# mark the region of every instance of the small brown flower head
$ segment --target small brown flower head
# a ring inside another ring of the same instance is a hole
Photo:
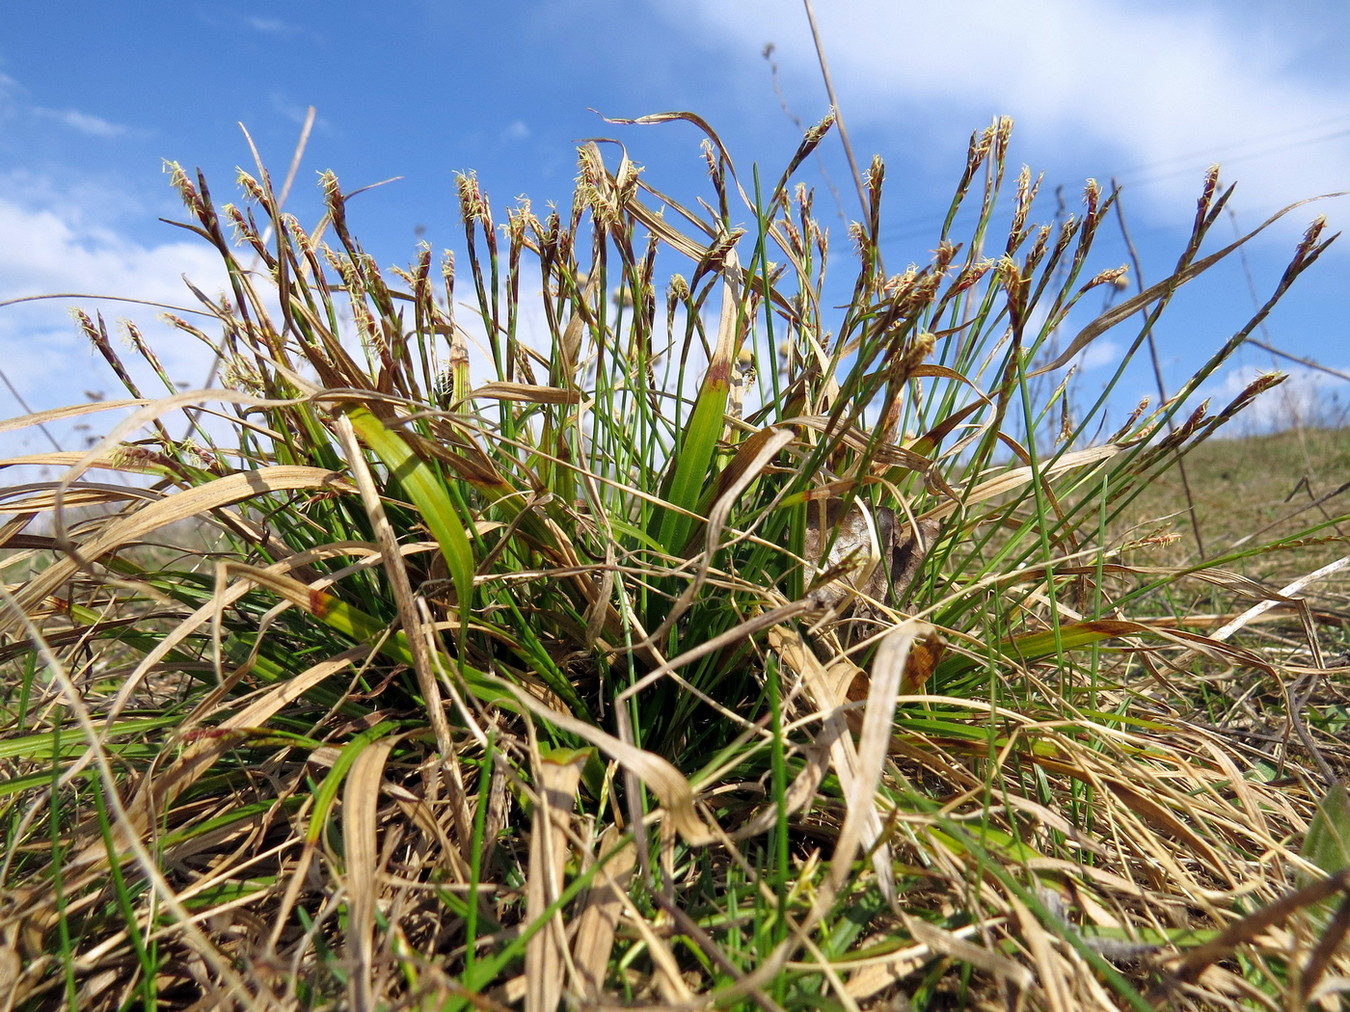
[[[1079,228],[1080,223],[1076,215],[1070,214],[1065,217],[1056,240],[1056,255],[1062,254],[1071,243]],[[1048,235],[1049,226],[1043,226],[1042,231]]]
[[[804,220],[810,217],[813,207],[814,193],[804,184],[799,182],[795,185],[793,193],[793,201],[797,207],[799,216]]]
[[[924,331],[914,336],[905,348],[903,357],[904,359],[906,372],[910,373],[932,355],[936,345],[936,335],[930,332]]]
[[[229,223],[233,233],[233,241],[237,244],[248,242],[255,238],[253,230],[250,226],[248,221],[236,205],[232,203],[227,203],[220,208],[224,217]]]
[[[308,234],[295,216],[288,213],[281,216],[282,224],[299,250],[308,258],[314,257],[316,251],[314,239]]]
[[[879,197],[884,182],[885,168],[882,157],[878,154],[873,156],[864,180],[864,184],[873,198],[874,203]]]
[[[171,178],[171,185],[179,194],[185,205],[198,219],[205,214],[205,206],[200,195],[179,163],[174,161],[166,161],[164,165],[165,171],[169,173]]]
[[[227,389],[264,396],[266,390],[263,378],[253,363],[237,355],[229,355],[224,358],[221,373],[221,383]]]
[[[488,204],[479,184],[476,173],[471,172],[456,174],[456,182],[462,218],[467,223],[477,221],[490,222],[490,217]]]
[[[724,265],[728,255],[732,253],[740,238],[744,237],[745,229],[737,228],[718,238],[709,246],[705,259],[711,265],[719,269]]]
[[[996,141],[997,149],[1000,153],[1006,149],[1010,141],[1015,122],[1011,116],[1000,116],[995,121]]]
[[[807,130],[804,136],[804,145],[814,145],[819,143],[833,126],[837,118],[835,111],[831,109],[821,121]]]
[[[618,207],[623,209],[634,197],[638,187],[639,177],[643,170],[642,166],[625,158],[621,164],[615,183]]]
[[[1101,194],[1101,186],[1095,178],[1087,178],[1084,187],[1084,202],[1087,208],[1088,218],[1095,217],[1099,209]]]
[[[574,195],[573,220],[578,220],[586,208],[594,209],[602,202],[601,191],[608,183],[598,150],[593,144],[587,144],[578,149],[578,175],[575,182]]]
[[[1324,215],[1318,215],[1309,224],[1295,253],[1294,262],[1301,262],[1312,252],[1326,226],[1326,219]]]
[[[1128,267],[1123,264],[1114,268],[1104,269],[1087,282],[1085,289],[1107,284],[1121,291],[1128,286]]]
[[[968,170],[982,163],[989,153],[993,137],[993,128],[991,127],[972,133],[968,147],[967,164]]]
[[[995,267],[995,261],[987,258],[968,265],[962,269],[953,283],[953,291],[957,293],[964,292],[978,283],[989,271]]]
[[[1169,546],[1181,541],[1181,535],[1173,531],[1159,529],[1144,537],[1128,543],[1122,546],[1121,551],[1125,552]]]
[[[214,470],[219,466],[219,458],[210,448],[203,446],[193,440],[189,439],[178,444],[178,449],[182,455],[203,469]]]
[[[320,174],[320,186],[326,199],[330,204],[335,200],[340,200],[342,195],[338,178],[333,170],[322,170]]]
[[[1010,256],[1005,255],[998,260],[997,267],[997,272],[1005,287],[1012,288],[1022,284],[1021,268],[1016,259]]]
[[[237,174],[237,184],[246,194],[252,200],[260,204],[265,204],[265,192],[257,180],[250,174],[240,169]]]
[[[1223,410],[1220,414],[1221,420],[1226,420],[1244,408],[1253,400],[1276,386],[1280,385],[1288,378],[1286,374],[1275,371],[1260,374],[1247,385]]]
[[[1212,164],[1207,169],[1198,203],[1200,211],[1203,214],[1210,204],[1219,185],[1220,165]]]
[[[123,444],[114,448],[109,455],[109,464],[118,470],[142,472],[151,472],[171,466],[167,457],[144,446]]]
[[[945,274],[952,262],[958,250],[958,246],[944,238],[934,252],[934,261],[933,265],[935,273]]]

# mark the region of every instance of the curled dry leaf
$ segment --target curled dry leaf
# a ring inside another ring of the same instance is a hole
[[[886,507],[869,507],[857,498],[851,503],[836,495],[809,503],[804,543],[805,555],[811,565],[808,577],[830,577],[812,591],[812,602],[824,608],[842,605],[855,594],[893,607],[903,600],[940,531],[940,522],[933,518],[919,518],[913,523]]]

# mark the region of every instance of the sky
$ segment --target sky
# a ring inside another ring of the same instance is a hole
[[[284,175],[309,106],[317,116],[288,208],[311,225],[320,216],[316,172],[332,168],[347,190],[398,177],[352,202],[352,229],[382,264],[407,264],[420,238],[441,250],[461,243],[454,173],[474,170],[499,214],[519,195],[568,207],[580,140],[619,138],[656,187],[678,193],[706,193],[697,132],[686,124],[625,128],[601,119],[691,109],[716,128],[744,175],[755,162],[776,178],[808,125],[829,109],[805,9],[793,0],[518,0],[512,3],[298,1],[287,4],[142,1],[124,5],[69,0],[59,5],[10,0],[0,32],[0,302],[55,293],[115,295],[190,307],[184,275],[209,291],[220,287],[219,267],[203,241],[158,219],[186,217],[162,167],[167,159],[204,170],[217,200],[234,200],[236,166],[252,166],[243,123],[277,178]],[[1040,220],[1052,218],[1057,186],[1073,208],[1087,177],[1117,181],[1146,284],[1162,278],[1183,247],[1206,166],[1217,162],[1238,188],[1211,250],[1293,201],[1350,186],[1350,5],[1334,0],[1275,5],[1257,0],[1042,0],[924,4],[902,0],[815,0],[817,20],[845,125],[862,163],[879,153],[888,164],[883,250],[888,266],[927,261],[972,133],[1004,114],[1016,121],[1011,161],[1045,174]],[[0,418],[121,392],[70,320],[71,303],[141,325],[176,380],[199,387],[210,371],[209,352],[158,326],[151,307],[83,298],[0,304]],[[1173,390],[1245,321],[1274,285],[1295,242],[1314,215],[1325,214],[1333,231],[1350,222],[1350,197],[1300,208],[1213,275],[1187,287],[1156,333],[1165,381]],[[1305,275],[1256,336],[1289,354],[1350,374],[1350,245],[1341,245]],[[1206,389],[1219,407],[1258,372],[1280,367],[1292,379],[1252,417],[1255,426],[1350,409],[1347,381],[1250,347]],[[834,225],[834,251],[846,256],[845,223],[860,214],[837,135],[798,174],[818,191],[817,211]],[[2,455],[78,448],[102,423],[0,433]],[[1090,401],[1133,332],[1124,327],[1101,338],[1081,364],[1081,395]],[[1116,420],[1156,388],[1142,361],[1135,364],[1112,405]],[[1100,268],[1125,262],[1118,234],[1103,237]]]

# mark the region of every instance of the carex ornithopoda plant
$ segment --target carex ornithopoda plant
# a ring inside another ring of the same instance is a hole
[[[98,317],[80,324],[129,385],[131,416],[90,453],[47,456],[63,475],[7,496],[6,546],[25,552],[0,620],[8,669],[3,940],[14,1006],[151,1007],[185,997],[235,1007],[557,1007],[561,1001],[855,1009],[906,996],[918,1007],[1029,994],[1033,1007],[1147,1006],[1146,990],[1184,1001],[1202,969],[1236,993],[1223,932],[1280,892],[1298,857],[1279,848],[1312,817],[1315,799],[1252,783],[1225,793],[1234,767],[1220,741],[1128,691],[1135,656],[1261,664],[1260,655],[1152,619],[1150,592],[1196,574],[1138,563],[1150,539],[1121,543],[1115,523],[1140,489],[1259,394],[1263,380],[1211,417],[1185,403],[1246,336],[1230,339],[1177,396],[1100,435],[1106,399],[1080,410],[1061,369],[1105,331],[1138,317],[1136,348],[1179,287],[1237,248],[1201,251],[1231,192],[1207,177],[1190,239],[1169,278],[1092,316],[1084,295],[1114,287],[1122,271],[1089,255],[1114,195],[1089,182],[1081,211],[1045,226],[1035,221],[1038,180],[1005,177],[1009,122],[977,132],[930,259],[888,274],[881,255],[883,163],[873,161],[847,256],[834,255],[797,170],[832,125],[815,127],[772,187],[738,176],[720,139],[696,117],[678,114],[702,129],[711,197],[692,209],[663,194],[626,155],[583,146],[573,205],[539,215],[523,200],[498,221],[473,175],[459,177],[465,251],[383,270],[355,238],[335,175],[322,174],[326,215],[311,231],[282,209],[265,170],[240,175],[243,203],[216,205],[203,178],[172,170],[194,232],[221,254],[229,284],[171,322],[220,354],[220,390],[178,392],[143,341],[134,344],[170,388],[157,400],[137,389]],[[1215,947],[1206,962],[1122,969],[1107,941],[1156,954],[1185,934]],[[1253,327],[1327,244],[1318,222],[1306,234]],[[842,309],[825,270],[852,259],[856,276]],[[1316,933],[1290,926],[1290,967]],[[94,468],[144,476],[125,486],[94,480]],[[1245,969],[1284,979],[1263,951]],[[1201,573],[1221,588],[1251,590],[1229,574]]]

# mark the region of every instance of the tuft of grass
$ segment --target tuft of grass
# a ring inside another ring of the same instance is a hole
[[[1175,467],[1279,378],[1265,378],[1212,416],[1186,403],[1331,242],[1315,220],[1249,326],[1223,344],[1178,395],[1098,439],[1105,398],[1073,418],[1060,369],[1110,327],[1136,326],[1133,354],[1179,287],[1241,245],[1205,250],[1230,193],[1210,174],[1174,275],[1082,325],[1082,296],[1120,277],[1091,252],[1114,195],[1089,182],[1079,212],[1053,226],[1034,223],[1039,179],[1007,176],[1008,120],[975,133],[931,260],[890,275],[881,266],[883,162],[868,168],[865,217],[849,229],[855,272],[847,305],[832,308],[830,237],[793,174],[833,124],[813,128],[774,185],[739,176],[716,134],[696,117],[673,113],[703,129],[711,198],[692,209],[667,198],[629,158],[583,146],[573,205],[538,216],[524,200],[499,217],[472,175],[458,180],[466,253],[382,269],[357,241],[337,177],[322,175],[327,215],[311,230],[286,213],[265,169],[240,174],[241,203],[217,205],[203,178],[173,171],[192,231],[221,255],[230,285],[171,320],[221,356],[221,388],[143,397],[95,318],[80,323],[128,386],[130,415],[90,452],[0,461],[62,468],[61,479],[7,492],[0,743],[0,985],[7,1007],[439,1008],[655,1006],[781,1009],[1279,1007],[1330,1001],[1347,974],[1344,849],[1345,636],[1307,597],[1228,570],[1228,557],[1171,559],[1138,516]],[[1345,515],[1320,515],[1278,537],[1317,558],[1343,552]],[[1294,621],[1255,622],[1253,598]]]

